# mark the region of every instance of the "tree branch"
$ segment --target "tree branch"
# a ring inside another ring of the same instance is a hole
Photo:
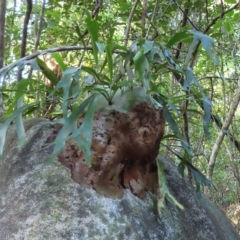
[[[155,36],[153,36],[152,40],[153,40],[159,35],[158,31],[154,25],[153,24],[154,19],[158,8],[159,8],[159,0],[156,0],[153,12],[151,18],[150,20],[149,18],[149,22],[150,24],[147,31],[146,36],[146,38],[147,40],[151,29],[151,27],[153,27],[155,31]]]
[[[228,131],[229,126],[231,123],[234,116],[236,110],[239,104],[240,98],[240,89],[238,89],[238,91],[235,96],[233,100],[228,114],[225,120],[219,133],[215,143],[213,147],[211,155],[209,160],[207,174],[207,178],[211,180],[212,179],[213,171],[215,164],[217,155],[219,151],[220,147],[225,135]]]
[[[124,43],[124,46],[127,46],[129,35],[131,26],[131,22],[133,17],[133,15],[138,3],[139,3],[139,0],[135,0],[134,4],[131,10],[127,23],[126,34],[124,35],[126,35]]]
[[[239,2],[237,3],[230,8],[224,11],[218,16],[213,19],[212,20],[207,26],[203,32],[205,34],[209,31],[212,26],[217,22],[217,20],[224,17],[224,15],[238,7],[239,7],[240,3]],[[192,57],[191,66],[192,66],[197,55],[198,49],[200,45],[200,41],[198,41],[198,42],[193,53]]]
[[[204,79],[212,79],[213,78],[222,79],[222,77],[220,76],[215,76],[217,75],[213,76],[205,76],[198,79],[198,81],[200,81]],[[223,78],[229,81],[230,80],[236,80],[237,82],[238,78],[229,78],[225,77]]]
[[[22,40],[21,44],[20,55],[21,58],[25,56],[26,52],[27,33],[28,28],[28,24],[29,22],[32,9],[32,0],[27,0],[27,7],[24,20],[22,36]],[[23,70],[19,69],[18,74],[18,80],[19,82],[22,78],[22,71]]]
[[[184,27],[186,26],[188,18],[189,9],[184,9],[186,10],[181,10],[183,13],[183,17],[181,26]],[[179,42],[177,48],[177,50],[175,54],[175,58],[178,59],[179,57],[182,46],[182,42]],[[190,0],[187,1],[190,2]]]
[[[27,33],[29,20],[30,20],[30,16],[32,9],[32,0],[27,0],[27,9],[25,15],[23,27],[22,38],[21,47],[21,51],[20,56],[21,58],[25,56],[26,50]]]
[[[148,0],[143,0],[142,13],[141,24],[143,28],[142,33],[142,37],[145,37],[145,30],[146,20],[147,12]]]
[[[0,0],[0,68],[2,68],[4,64],[4,45],[4,40],[5,28],[5,24],[6,6],[6,0]],[[0,120],[4,114],[3,102],[2,95],[2,91],[0,94]],[[1,85],[0,87],[2,87]]]
[[[218,128],[220,129],[224,126],[223,125],[221,121],[216,115],[212,114],[211,113],[211,117],[212,121],[214,121]],[[232,141],[239,152],[240,152],[240,142],[234,138],[234,136],[229,132],[228,131],[228,136],[231,141]],[[178,73],[177,72],[173,72],[173,74],[177,81],[183,86],[184,81],[182,80],[184,80],[182,76]],[[197,104],[202,108],[203,111],[204,109],[202,102],[196,100]]]
[[[43,0],[41,12],[39,25],[38,27],[38,31],[36,35],[35,42],[34,51],[35,53],[38,49],[39,44],[41,36],[42,29],[42,25],[44,16],[45,6],[45,0]],[[31,78],[33,70],[33,68],[31,68],[28,75],[28,78]],[[37,24],[37,16],[35,20],[36,22]]]
[[[239,7],[239,2],[237,3],[230,8],[224,11],[218,16],[213,19],[212,20],[207,26],[204,31],[205,34],[209,31],[211,27],[215,24],[217,20],[224,17],[224,15],[238,7]]]
[[[22,64],[26,64],[26,61],[28,61],[32,59],[37,58],[38,56],[56,52],[71,51],[75,50],[80,51],[91,51],[94,49],[90,46],[62,46],[60,47],[53,48],[45,50],[44,50],[40,52],[37,52],[19,59],[12,63],[0,69],[0,75],[4,75],[10,70],[13,68]],[[114,53],[123,53],[123,51],[119,50],[115,50]]]
[[[92,18],[95,19],[96,19],[99,13],[101,7],[103,3],[103,0],[99,0],[99,1],[97,0],[95,1],[97,6],[96,9],[92,11]],[[88,33],[88,29],[86,29],[79,39],[80,40],[85,37]]]
[[[45,2],[47,1],[43,0],[41,12],[39,25],[38,27],[38,31],[35,42],[34,52],[36,52],[38,48],[41,36],[42,28],[43,21],[45,8]]]
[[[187,9],[183,10],[176,0],[173,2],[175,2],[180,10],[183,14],[185,19],[189,21],[188,22],[192,25],[193,28],[199,31],[199,30],[191,20],[188,16],[188,11],[186,14],[186,10],[189,10]]]

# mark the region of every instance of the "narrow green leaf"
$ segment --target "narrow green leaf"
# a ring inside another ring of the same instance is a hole
[[[198,42],[198,38],[194,36],[193,40],[189,48],[186,58],[185,62],[184,66],[185,64],[184,68],[188,68],[187,67],[190,61],[195,48]]]
[[[175,112],[176,112],[176,113],[179,117],[180,113],[175,105],[176,104],[174,104],[171,102],[169,102],[169,105],[171,109]]]
[[[70,74],[67,74],[63,75],[61,79],[58,83],[55,89],[53,90],[55,91],[60,88],[64,89],[63,90],[63,94],[62,109],[64,118],[66,118],[68,113],[68,106],[69,92],[72,81],[72,75]]]
[[[176,137],[180,139],[183,147],[190,155],[192,154],[189,146],[184,137],[180,131],[178,126],[175,120],[172,116],[170,112],[166,106],[164,106],[163,109],[163,113],[164,117],[169,124],[169,125],[171,129],[175,135]]]
[[[194,35],[194,38],[193,43],[194,43],[199,40],[200,40],[203,46],[203,47],[208,55],[209,55],[213,62],[217,65],[219,64],[219,61],[216,56],[215,53],[213,53],[212,49],[214,49],[213,44],[213,39],[210,37],[204,34],[203,33],[196,30],[190,30],[188,31]]]
[[[203,123],[204,132],[208,139],[212,138],[211,137],[211,135],[209,131],[209,127],[211,119],[212,108],[211,103],[205,96],[203,99],[203,106],[204,110]]]
[[[94,69],[84,66],[81,66],[81,69],[86,72],[90,74],[96,78],[100,83],[101,81],[100,76],[98,74]]]
[[[107,40],[107,44],[112,44],[112,40],[114,35],[115,29],[116,28],[110,28],[109,32],[109,36]]]
[[[111,81],[112,81],[113,73],[113,62],[112,49],[110,45],[107,45],[105,49],[107,58],[109,72]]]
[[[184,139],[183,135],[181,133],[177,124],[175,120],[172,116],[170,112],[166,106],[164,106],[163,111],[164,117],[167,122],[168,122],[171,129],[177,138],[178,137],[180,139]]]
[[[3,153],[3,148],[5,143],[6,133],[9,126],[11,122],[10,118],[8,118],[8,119],[4,121],[4,122],[0,128],[0,161],[2,161]]]
[[[64,75],[73,74],[77,72],[77,70],[78,72],[80,68],[78,67],[70,67],[66,69],[63,73]]]
[[[198,193],[202,192],[200,190],[200,184],[202,183],[206,186],[212,186],[212,182],[205,177],[198,169],[193,166],[190,162],[186,161],[185,164],[188,168],[192,174],[196,183],[197,191]]]
[[[85,153],[86,162],[87,162],[90,167],[91,165],[91,151],[92,137],[93,119],[95,111],[94,101],[94,97],[97,95],[94,95],[89,104],[86,114],[82,123],[79,130],[80,130],[80,134],[83,140],[83,149]]]
[[[30,65],[33,69],[34,70],[40,71],[41,69],[38,64],[37,61],[37,59],[36,58],[26,61],[25,62],[26,65]]]
[[[26,140],[26,135],[25,131],[22,117],[22,113],[20,113],[16,116],[15,125],[16,125],[16,129],[18,137],[18,146],[21,147],[25,144]],[[17,108],[20,108],[24,106],[23,103],[23,96],[19,98],[17,104]]]
[[[7,131],[9,126],[14,119],[20,114],[27,109],[27,108],[32,105],[27,104],[14,110],[11,116],[6,119],[2,124],[0,128],[0,161],[2,160],[3,154],[3,150],[5,142],[6,134]]]
[[[28,86],[31,82],[32,79],[22,79],[21,81],[17,82],[17,89],[15,95],[15,102],[17,105],[18,100],[25,94]]]
[[[235,4],[236,2],[236,0],[225,0],[225,2],[231,4]]]
[[[99,53],[101,56],[104,52],[106,47],[104,44],[97,42],[96,43],[96,44],[98,48]]]
[[[41,58],[38,58],[36,59],[38,64],[41,69],[43,74],[52,82],[55,87],[59,81],[59,80],[53,71],[49,68],[48,67],[45,62],[40,59]]]
[[[98,36],[99,26],[98,22],[94,19],[92,19],[91,15],[87,10],[86,14],[87,14],[86,22],[88,31],[89,31],[91,38],[91,44],[93,49],[93,53],[96,64],[98,64],[98,48],[96,44],[96,43],[98,40]]]
[[[75,109],[67,119],[65,119],[63,126],[57,136],[55,140],[50,144],[48,145],[54,145],[54,149],[52,154],[48,159],[46,162],[46,165],[48,165],[52,163],[63,149],[67,140],[73,136],[70,135],[76,134],[76,124],[79,117],[84,111],[87,106],[94,96],[91,96],[80,104],[80,106]],[[1,128],[0,130],[1,132]]]
[[[126,67],[127,75],[129,81],[133,81],[135,78],[133,71],[134,70],[130,67],[132,66],[127,65]]]
[[[75,30],[76,28],[76,32],[79,38],[82,38],[80,29],[78,25],[77,24]]]
[[[178,166],[178,170],[182,177],[184,177],[184,173],[186,165],[185,166],[184,162],[181,161]]]
[[[146,40],[142,46],[144,50],[144,54],[145,54],[152,50],[153,46],[154,46],[154,42],[152,41]]]
[[[136,55],[135,55],[133,59],[135,68],[136,76],[138,79],[138,80],[142,81],[144,72],[145,72],[145,69],[148,73],[149,67],[149,63],[147,59],[144,54],[144,51],[142,50],[140,51],[138,51]]]
[[[170,39],[166,45],[166,47],[170,48],[171,47],[175,44],[182,41],[183,39],[191,37],[190,36],[190,34],[185,31],[184,32],[180,32],[173,35],[171,39]]]
[[[51,54],[52,56],[56,61],[60,67],[62,71],[65,71],[67,69],[67,65],[64,63],[62,58],[60,54],[56,52],[57,53],[53,53]]]
[[[128,80],[124,81],[118,81],[117,84],[118,87],[133,87],[134,85],[134,83]]]
[[[80,84],[78,80],[77,82],[74,78],[70,86],[69,91],[69,98],[76,98],[80,93],[81,95],[82,89],[80,88]]]
[[[94,78],[91,74],[87,74],[89,75],[84,76],[83,81],[85,84],[85,85],[90,86],[94,84]]]

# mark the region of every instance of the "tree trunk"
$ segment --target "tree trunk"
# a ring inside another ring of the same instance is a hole
[[[4,40],[5,26],[5,22],[6,4],[6,0],[0,0],[0,68],[2,68],[4,64]],[[4,113],[3,107],[2,96],[2,92],[0,92],[0,119],[1,119]],[[0,87],[1,89],[3,82],[2,84],[2,80],[0,83]]]
[[[222,128],[219,133],[215,143],[209,160],[207,174],[207,178],[211,180],[212,178],[214,168],[216,160],[216,158],[222,142],[226,133],[227,133],[228,128],[232,121],[232,119],[238,106],[240,99],[240,89],[238,89],[238,91],[233,100],[228,114],[222,126]]]

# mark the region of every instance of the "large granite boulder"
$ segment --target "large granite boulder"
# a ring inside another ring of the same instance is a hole
[[[105,197],[85,184],[78,183],[73,180],[71,170],[58,161],[48,165],[44,164],[51,153],[52,148],[43,148],[53,132],[53,126],[48,120],[40,119],[31,119],[26,122],[27,142],[23,148],[18,150],[16,134],[13,127],[9,130],[5,147],[4,158],[0,165],[0,239],[21,240],[69,240],[86,240],[93,239],[105,240],[109,239],[153,240],[158,239],[177,240],[235,240],[240,239],[239,235],[235,232],[229,221],[225,216],[212,202],[205,198],[199,201],[192,186],[187,181],[183,181],[176,168],[169,159],[164,159],[166,179],[170,191],[177,201],[184,206],[184,210],[179,209],[171,203],[167,203],[159,216],[157,209],[157,201],[155,195],[149,191],[142,200],[130,189],[123,190],[123,195],[121,194],[116,198]]]

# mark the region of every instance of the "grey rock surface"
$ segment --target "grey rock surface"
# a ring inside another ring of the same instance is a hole
[[[191,185],[183,181],[176,168],[169,160],[165,160],[165,172],[169,189],[176,199],[185,207],[183,211],[168,202],[160,216],[156,211],[156,197],[149,193],[144,200],[139,199],[128,190],[125,191],[123,198],[114,200],[100,195],[93,190],[74,182],[71,177],[70,170],[57,161],[50,165],[44,164],[52,149],[44,149],[45,142],[52,130],[50,122],[43,119],[31,119],[26,122],[26,126],[28,138],[27,143],[23,148],[18,150],[16,134],[13,127],[8,132],[3,161],[0,165],[0,240],[7,240],[87,240],[111,240],[116,239],[127,240],[155,240],[159,239],[168,240],[236,240],[240,238],[231,225],[230,221],[224,215],[213,203],[206,199],[202,199],[202,203],[198,200],[194,190]]]

